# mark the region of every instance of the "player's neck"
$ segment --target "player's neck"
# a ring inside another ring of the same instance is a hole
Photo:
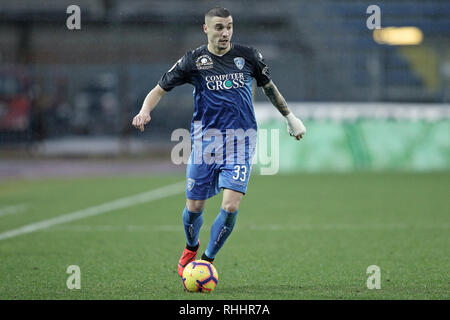
[[[207,48],[209,52],[213,54],[218,56],[222,56],[227,53],[227,52],[231,50],[231,44],[230,42],[227,48],[222,50],[215,48],[209,43],[208,42]]]

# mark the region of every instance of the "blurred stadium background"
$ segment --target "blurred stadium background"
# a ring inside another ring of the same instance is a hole
[[[186,52],[203,44],[206,38],[201,29],[204,11],[213,6],[220,5],[230,8],[235,19],[234,42],[258,47],[271,69],[272,77],[291,106],[305,122],[308,129],[308,138],[294,148],[286,140],[284,124],[275,109],[270,106],[260,90],[256,90],[255,104],[260,128],[280,128],[280,155],[291,154],[299,157],[281,157],[280,172],[304,171],[371,169],[446,170],[450,168],[450,18],[450,1],[355,1],[343,0],[313,1],[283,0],[274,5],[272,1],[247,1],[135,0],[126,1],[104,0],[53,1],[20,0],[12,1],[0,0],[0,150],[3,176],[29,175],[33,172],[65,171],[77,165],[68,158],[144,159],[142,167],[135,164],[135,170],[148,170],[147,164],[152,161],[159,164],[156,170],[183,170],[182,166],[173,166],[170,162],[170,150],[176,142],[170,141],[170,133],[177,128],[188,128],[192,114],[192,86],[186,85],[165,96],[153,115],[151,124],[142,135],[130,125],[132,117],[138,111],[145,96],[167,69]],[[415,27],[420,36],[407,45],[380,44],[374,40],[373,31],[366,28],[367,7],[375,3],[381,8],[381,27]],[[81,30],[68,30],[66,8],[75,3],[81,8]],[[21,166],[24,160],[32,160],[34,169]],[[100,172],[107,168],[97,163],[91,171]],[[48,171],[44,159],[53,159]],[[113,166],[110,171],[121,170],[122,166]],[[66,165],[54,159],[66,159]]]

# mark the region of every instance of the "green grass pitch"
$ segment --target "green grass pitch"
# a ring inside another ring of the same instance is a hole
[[[242,201],[235,229],[216,258],[215,265],[219,274],[219,284],[212,294],[189,293],[184,291],[176,266],[185,243],[181,215],[184,204],[184,193],[74,221],[6,239],[0,240],[0,299],[270,299],[449,299],[450,241],[449,233],[450,207],[450,172],[430,173],[388,173],[310,174],[265,176],[252,175],[247,194]],[[0,234],[27,225],[181,181],[183,176],[164,176],[55,179],[0,182],[0,209],[20,205],[24,210],[0,214]],[[221,199],[220,195],[209,200],[204,213],[204,224],[200,235],[202,252],[206,249],[211,225],[217,215]],[[81,272],[81,289],[69,290],[65,284],[69,275],[65,272],[69,265],[79,265]],[[369,290],[366,285],[367,277],[366,270],[372,264],[381,268],[381,289]]]

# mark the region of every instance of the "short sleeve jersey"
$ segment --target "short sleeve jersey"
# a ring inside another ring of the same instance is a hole
[[[194,112],[191,127],[191,137],[194,131],[194,122],[202,122],[202,134],[209,129],[220,130],[223,134],[228,129],[252,129],[257,130],[257,126],[252,101],[252,83],[254,78],[258,86],[265,86],[270,80],[269,70],[261,54],[256,49],[236,44],[231,44],[231,48],[226,54],[219,56],[212,54],[205,45],[187,53],[175,63],[173,67],[164,74],[157,84],[166,91],[170,91],[175,87],[187,83],[194,85]]]

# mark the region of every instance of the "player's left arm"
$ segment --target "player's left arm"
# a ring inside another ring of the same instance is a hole
[[[271,102],[277,109],[285,118],[287,123],[287,127],[289,134],[299,140],[303,137],[306,132],[306,129],[301,120],[294,115],[288,107],[286,101],[272,80],[271,80],[262,87],[264,94],[268,97]]]

